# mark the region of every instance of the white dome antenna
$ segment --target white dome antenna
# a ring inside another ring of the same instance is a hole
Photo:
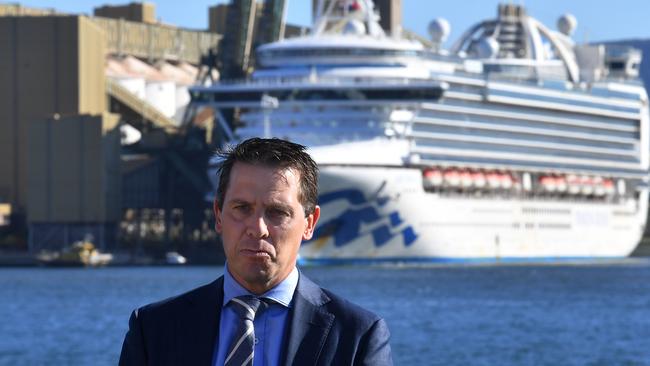
[[[575,30],[577,26],[577,22],[576,17],[568,13],[563,15],[558,19],[557,23],[557,27],[559,31],[563,34],[567,36],[571,36],[571,35]]]
[[[345,24],[343,31],[344,34],[348,34],[361,35],[366,34],[366,27],[362,21],[354,19],[352,19]]]
[[[440,47],[446,40],[450,33],[450,24],[446,19],[442,18],[437,18],[429,23],[428,30],[430,36],[436,50],[440,49]]]
[[[499,52],[500,48],[499,42],[493,37],[484,37],[478,42],[476,50],[477,56],[482,59],[489,59],[496,58]]]

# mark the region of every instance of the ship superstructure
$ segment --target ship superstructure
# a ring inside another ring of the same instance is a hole
[[[323,214],[314,239],[302,245],[301,260],[314,262],[369,261],[504,260],[610,257],[625,257],[636,247],[645,226],[648,197],[648,99],[638,76],[640,53],[634,49],[596,45],[577,45],[569,38],[576,20],[567,14],[558,20],[559,31],[550,30],[515,5],[500,5],[496,19],[480,22],[465,33],[448,52],[440,47],[449,28],[444,20],[431,23],[433,47],[383,34],[371,1],[333,1],[323,5],[312,35],[269,44],[258,48],[259,67],[249,80],[193,89],[193,104],[214,107],[220,128],[232,141],[253,136],[281,137],[308,145],[321,170],[320,203]]]

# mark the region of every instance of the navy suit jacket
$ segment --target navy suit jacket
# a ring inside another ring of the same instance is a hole
[[[281,358],[286,365],[392,365],[388,327],[383,319],[319,287],[301,273],[289,314],[288,332]],[[211,365],[218,335],[220,315],[223,299],[223,276],[215,281],[181,295],[137,309],[131,315],[119,362],[120,365]]]

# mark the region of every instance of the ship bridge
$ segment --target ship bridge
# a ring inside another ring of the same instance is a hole
[[[576,83],[579,79],[579,68],[573,49],[574,43],[569,36],[574,29],[576,24],[575,18],[569,14],[564,16],[558,21],[560,32],[551,30],[534,18],[527,15],[524,7],[510,4],[503,4],[498,7],[497,18],[480,22],[464,33],[452,48],[451,52],[463,56],[483,59],[488,71],[517,71],[524,73],[542,68],[547,73],[552,73],[558,78],[565,78]]]
[[[639,51],[629,47],[618,47],[598,45],[577,45],[570,37],[577,25],[575,17],[570,14],[562,15],[557,22],[557,31],[548,28],[536,19],[528,15],[523,6],[510,4],[499,5],[496,19],[482,21],[469,28],[452,47],[451,52],[463,58],[481,59],[483,66],[483,71],[495,76],[523,79],[568,81],[576,84],[581,82],[592,83],[604,78],[625,79],[630,80],[638,78],[641,55]]]

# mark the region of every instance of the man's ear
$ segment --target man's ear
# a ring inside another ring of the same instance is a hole
[[[310,240],[312,237],[316,226],[320,216],[320,208],[317,204],[314,209],[313,213],[307,216],[306,219],[307,220],[307,224],[303,233],[303,240]]]
[[[221,215],[222,213],[219,207],[219,204],[216,198],[215,198],[213,202],[213,208],[215,219],[215,231],[220,234],[221,234],[222,230],[222,222]]]

